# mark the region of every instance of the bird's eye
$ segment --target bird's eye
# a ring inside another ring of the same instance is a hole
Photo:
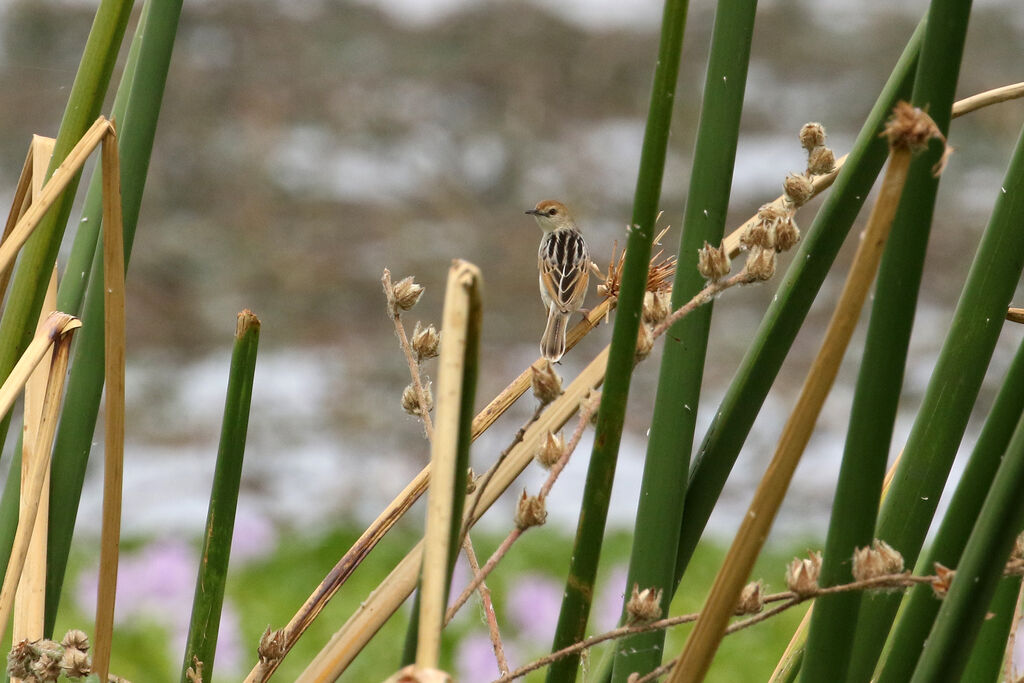
[[[557,214],[557,212],[558,212],[556,208],[552,208],[547,211],[549,216],[553,216]]]

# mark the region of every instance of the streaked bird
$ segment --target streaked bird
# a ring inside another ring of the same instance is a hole
[[[581,309],[588,287],[590,263],[589,253],[583,237],[569,211],[562,203],[552,200],[543,200],[526,213],[534,216],[543,233],[538,255],[539,282],[542,301],[548,312],[546,327],[540,343],[541,354],[550,361],[557,362],[564,355],[566,344],[566,331],[571,314]]]

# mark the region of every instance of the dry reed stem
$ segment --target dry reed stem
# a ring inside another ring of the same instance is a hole
[[[439,665],[441,641],[449,576],[449,559],[456,489],[463,479],[462,473],[457,471],[463,391],[467,349],[475,329],[479,331],[481,274],[477,267],[467,261],[455,260],[449,270],[443,312],[444,339],[440,349],[436,411],[437,425],[432,441],[431,467],[434,473],[429,490],[422,573],[419,592],[420,602],[416,667],[422,669],[437,669]]]
[[[409,368],[423,425],[425,437],[432,441],[433,426],[429,413],[429,407],[419,371],[419,367],[409,341],[401,319],[401,309],[391,304],[394,298],[393,286],[389,269],[385,268],[383,272],[381,282],[391,311],[390,316],[393,321],[398,338]]]
[[[9,560],[0,591],[0,640],[2,640],[13,608],[15,594],[24,566],[30,540],[35,524],[58,418],[68,360],[72,332],[82,325],[78,319],[63,313],[52,313],[47,317],[41,333],[36,335],[30,348],[40,339],[45,341],[44,351],[53,346],[52,358],[43,405],[39,430],[34,447],[37,453],[47,456],[36,458],[25,487],[26,499],[23,509],[25,514],[20,514]],[[5,390],[15,374],[4,384]],[[24,354],[18,365],[26,359]]]
[[[27,240],[48,210],[80,170],[92,152],[113,129],[111,122],[101,116],[82,137],[44,185],[43,190],[16,224],[0,247],[0,273],[10,267],[17,253]]]
[[[1006,317],[1006,320],[1017,323],[1024,323],[1024,308],[1009,307]]]
[[[33,135],[23,169],[16,188],[9,215],[0,242],[0,244],[8,240],[16,224],[24,215],[31,203],[39,200],[49,161],[52,155],[55,142],[53,138]],[[0,302],[4,299],[13,270],[13,262],[0,271]]]
[[[890,125],[900,123],[900,131],[890,130],[890,159],[877,201],[873,208],[846,281],[818,354],[813,363],[792,413],[786,424],[771,462],[755,493],[753,500],[712,587],[701,614],[669,679],[670,683],[698,682],[705,677],[741,591],[766,538],[805,447],[809,440],[822,405],[830,390],[875,274],[907,176],[912,152],[907,140],[912,136],[915,143],[922,128],[929,124],[928,135],[940,135],[927,115],[902,103],[896,106]]]
[[[24,566],[15,597],[12,631],[12,642],[35,641],[44,637],[46,558],[49,499],[49,467],[35,463],[40,458],[48,458],[48,454],[36,449],[44,410],[44,402],[51,363],[50,359],[44,358],[34,371],[25,388],[19,509],[19,517],[30,515],[28,507],[31,497],[31,473],[38,467],[43,467],[44,473],[35,522],[32,530]],[[52,273],[41,311],[50,311],[56,308],[57,277],[55,268]],[[37,334],[46,322],[42,316],[37,326]],[[12,683],[19,683],[23,679],[11,677]]]
[[[445,626],[450,622],[476,589],[496,567],[498,563],[528,527],[524,528],[515,526],[492,554],[480,571],[474,573],[474,577],[468,585],[448,609],[445,619]],[[547,477],[538,494],[539,500],[544,501],[574,451],[578,445],[586,426],[597,407],[589,406],[580,413],[576,428],[561,457],[550,469]]]
[[[332,681],[339,676],[365,644],[411,593],[416,584],[422,549],[422,540],[400,562],[314,659],[300,677],[299,681]],[[607,361],[607,346],[577,377],[566,389],[564,394],[549,405],[538,420],[528,429],[521,443],[513,449],[503,463],[496,466],[491,485],[472,494],[473,499],[480,498],[479,503],[467,503],[466,510],[474,510],[471,523],[475,523],[531,462],[535,452],[550,431],[558,431],[578,409],[580,402],[590,390],[602,382]]]
[[[93,672],[102,680],[107,679],[112,644],[121,519],[125,405],[125,301],[124,280],[125,274],[119,160],[115,127],[112,121],[106,129],[102,149],[103,269],[104,299],[105,411],[104,477],[100,558],[93,654]]]
[[[494,654],[499,672],[503,675],[507,675],[509,671],[509,666],[502,642],[490,591],[482,577],[479,582],[478,591],[481,598],[481,604],[486,620]],[[464,536],[464,550],[472,573],[474,577],[480,576],[481,569],[468,533]],[[451,618],[446,613],[445,627]]]

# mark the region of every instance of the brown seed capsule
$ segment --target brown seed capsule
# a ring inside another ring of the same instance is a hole
[[[884,541],[876,539],[873,542],[873,548],[881,557],[883,561],[886,573],[891,574],[896,574],[904,572],[904,560],[901,554]]]
[[[70,629],[65,635],[61,643],[66,648],[73,648],[83,652],[88,652],[90,645],[87,634],[83,631],[78,629]]]
[[[533,526],[543,525],[546,520],[546,511],[544,501],[536,496],[528,496],[524,490],[518,503],[516,512],[514,516],[514,524],[521,530],[525,530]]]
[[[717,281],[729,274],[731,268],[731,262],[723,244],[716,248],[711,246],[705,241],[703,246],[698,253],[698,269],[702,276],[712,281]]]
[[[764,606],[763,593],[764,588],[761,581],[754,581],[746,585],[741,592],[736,611],[736,615],[753,614],[761,612]]]
[[[641,591],[638,585],[634,584],[630,598],[626,606],[628,623],[645,623],[657,620],[662,616],[661,601],[663,593],[661,589],[646,588]]]
[[[955,570],[950,569],[935,561],[934,566],[936,578],[931,581],[931,586],[936,597],[941,598],[945,597],[955,577]]]
[[[800,238],[800,233],[792,216],[789,216],[777,222],[775,229],[775,247],[776,251],[781,252],[787,251],[797,244]]]
[[[271,662],[281,660],[286,653],[286,647],[283,629],[272,631],[269,625],[260,639],[257,650],[260,661],[265,662]]]
[[[800,597],[808,597],[816,594],[818,590],[818,579],[821,563],[821,553],[812,551],[809,555],[809,559],[794,558],[787,567],[785,578],[788,589]]]
[[[421,362],[438,356],[439,352],[439,334],[434,325],[429,325],[424,329],[418,320],[413,331],[411,343],[413,350],[416,354],[417,360]]]
[[[783,185],[784,192],[789,201],[795,206],[798,207],[806,203],[814,194],[813,186],[810,180],[805,176],[797,174],[788,174]]]
[[[403,391],[401,401],[403,410],[408,414],[418,416],[422,413],[414,383],[410,383]],[[428,380],[423,386],[424,398],[426,405],[426,410],[429,414],[433,407],[433,398],[431,388],[431,384]]]
[[[61,662],[61,667],[68,678],[81,678],[87,676],[91,673],[91,662],[88,655],[83,651],[73,648],[67,648],[64,652]]]
[[[670,294],[666,291],[657,291],[659,292],[645,291],[642,312],[642,318],[643,322],[651,325],[656,325],[663,321],[671,312]]]
[[[815,122],[808,122],[800,129],[799,137],[803,148],[810,151],[817,147],[824,145],[826,138],[826,132],[822,124]]]
[[[776,262],[776,253],[774,249],[762,248],[756,248],[751,250],[747,257],[745,268],[749,275],[757,280],[764,281],[769,279],[774,275]]]
[[[405,278],[393,286],[393,293],[395,306],[399,309],[406,311],[411,309],[418,301],[423,291],[423,286],[415,283],[413,277],[411,276]],[[397,310],[393,312],[397,314]]]
[[[829,147],[820,146],[813,149],[809,152],[808,159],[807,172],[812,175],[821,175],[831,173],[835,168],[835,159],[833,151]]]
[[[561,459],[565,451],[565,444],[564,439],[561,434],[557,435],[549,431],[544,442],[538,450],[536,456],[537,462],[547,470]]]
[[[540,401],[541,405],[546,405],[557,399],[563,392],[561,379],[555,371],[551,362],[545,359],[539,368],[535,365],[531,366],[531,380],[534,396]]]
[[[35,655],[32,649],[31,644],[28,640],[22,640],[13,646],[12,650],[8,653],[7,674],[12,677],[17,678],[27,678],[32,675],[30,668],[35,658]]]
[[[61,671],[61,659],[52,657],[44,653],[30,666],[32,674],[39,683],[56,681],[60,675]]]

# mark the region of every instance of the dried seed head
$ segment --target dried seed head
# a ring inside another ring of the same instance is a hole
[[[31,665],[34,661],[35,655],[30,643],[28,640],[22,640],[13,646],[8,655],[6,672],[11,678],[28,678],[31,674]]]
[[[589,414],[591,423],[596,425],[601,399],[601,391],[595,389],[591,389],[585,398],[581,401],[580,410]]]
[[[555,371],[551,362],[545,359],[539,368],[535,365],[531,366],[532,386],[534,396],[540,401],[541,405],[546,405],[557,399],[563,392],[561,379]]]
[[[831,173],[835,168],[835,159],[833,151],[829,147],[819,146],[810,151],[808,157],[807,173],[811,175],[821,175]]]
[[[717,248],[711,246],[705,241],[703,246],[698,253],[698,269],[702,276],[712,281],[716,281],[727,275],[731,269],[731,263],[727,252],[721,243]]]
[[[61,662],[61,667],[68,678],[81,678],[87,676],[91,673],[91,662],[89,657],[85,652],[78,649],[69,647],[64,652]]]
[[[931,581],[931,586],[936,597],[941,598],[945,597],[955,576],[955,570],[950,569],[935,561],[934,565],[935,573],[935,578]]]
[[[64,649],[59,643],[49,639],[40,639],[31,644],[34,651],[37,656],[46,656],[52,659],[58,660],[62,657]]]
[[[863,547],[855,548],[852,563],[852,576],[857,581],[864,581],[888,574],[885,568],[885,564],[880,554],[869,546]]]
[[[787,567],[785,578],[788,589],[800,597],[814,596],[818,590],[818,579],[821,563],[821,556],[819,552],[811,551],[808,559],[794,558]]]
[[[774,249],[757,247],[751,250],[747,257],[745,268],[749,275],[754,279],[764,281],[769,279],[775,274],[776,258],[776,253]]]
[[[649,327],[644,324],[639,325],[635,357],[635,361],[638,362],[647,358],[653,349],[654,342],[654,338]]]
[[[661,589],[646,588],[641,591],[638,585],[634,583],[630,599],[626,604],[627,618],[629,624],[652,622],[660,618],[662,614],[661,601],[663,594]]]
[[[439,334],[434,325],[429,325],[425,328],[421,327],[421,323],[417,321],[412,336],[411,345],[419,362],[439,356],[439,343],[440,339]]]
[[[423,291],[423,286],[415,283],[413,277],[411,276],[405,278],[393,286],[393,291],[394,305],[397,309],[392,312],[397,315],[399,310],[408,311],[417,303]]]
[[[656,325],[662,322],[671,312],[671,308],[670,295],[668,291],[646,291],[644,297],[642,312],[642,318],[643,322],[651,325]]]
[[[814,192],[812,183],[806,176],[798,174],[788,174],[783,184],[784,193],[790,202],[797,207],[801,206],[813,197]]]
[[[799,135],[802,147],[807,150],[810,151],[825,144],[826,132],[822,124],[815,122],[808,122],[802,126]]]
[[[269,624],[259,641],[257,652],[260,662],[274,662],[282,659],[286,652],[286,648],[285,637],[283,629],[272,631]]]
[[[780,252],[787,251],[797,244],[800,238],[800,233],[792,216],[788,216],[776,223],[775,232],[775,245],[776,251]]]
[[[518,503],[516,512],[514,516],[514,524],[521,530],[525,530],[533,526],[544,525],[547,513],[543,499],[536,496],[528,496],[524,490]]]
[[[410,383],[403,391],[401,399],[402,407],[405,412],[411,415],[421,416],[422,412],[417,396],[416,388],[414,383]],[[423,385],[424,398],[426,405],[426,410],[429,414],[433,407],[433,399],[430,382],[426,381]]]
[[[873,549],[881,555],[886,573],[891,574],[898,574],[904,572],[904,559],[900,553],[884,541],[877,539],[873,540]]]
[[[891,147],[896,148],[904,148],[914,150],[925,148],[931,138],[945,139],[935,123],[926,112],[904,101],[899,101],[894,108],[892,115],[886,124],[883,136],[887,137]]]
[[[774,249],[774,237],[773,222],[769,222],[762,219],[759,212],[758,220],[751,223],[740,236],[740,242],[743,247],[751,251],[755,249],[762,248]]]
[[[565,451],[565,443],[562,434],[556,435],[549,431],[545,440],[536,453],[536,458],[540,465],[547,469],[551,467],[560,460]]]
[[[66,648],[72,648],[84,652],[88,652],[90,645],[87,634],[83,631],[78,629],[72,629],[67,631],[61,643]]]
[[[43,654],[30,667],[31,673],[39,683],[51,681],[56,681],[61,672],[61,658],[54,658],[47,654]]]
[[[736,615],[753,614],[761,612],[764,605],[763,595],[764,589],[762,582],[759,580],[747,584],[741,592],[736,611]]]

